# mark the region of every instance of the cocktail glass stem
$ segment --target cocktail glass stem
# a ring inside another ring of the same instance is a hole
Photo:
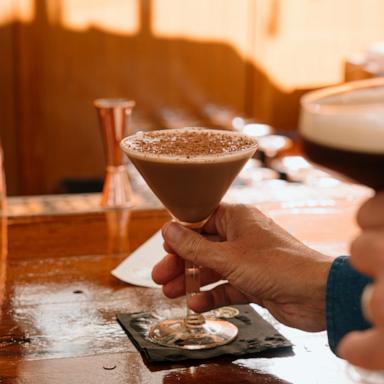
[[[204,316],[193,311],[189,306],[190,299],[194,296],[200,294],[200,267],[189,261],[185,261],[185,276],[186,292],[187,312],[185,321],[186,327],[190,328],[194,328],[201,327],[205,322]]]
[[[205,322],[204,316],[193,311],[189,306],[190,299],[194,296],[200,294],[200,267],[192,262],[188,261],[185,261],[185,277],[186,299],[186,303],[187,311],[185,321],[186,327],[190,328],[194,328],[201,327]],[[192,230],[198,233],[201,233],[203,225],[207,222],[209,218],[198,223],[190,223],[178,222],[183,226]]]
[[[200,267],[192,262],[186,260],[185,265],[186,309],[187,307],[186,315],[184,319],[177,318],[173,319],[168,319],[161,321],[152,327],[149,332],[149,338],[152,342],[166,346],[194,350],[212,348],[229,343],[237,336],[238,330],[235,325],[225,320],[215,319],[211,317],[207,319],[201,314],[194,312],[189,306],[191,298],[200,293]],[[208,219],[198,223],[187,223],[176,220],[179,224],[190,229],[200,233],[203,226]]]

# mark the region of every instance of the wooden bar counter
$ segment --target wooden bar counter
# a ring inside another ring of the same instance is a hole
[[[15,216],[8,218],[8,256],[0,277],[0,304],[0,383],[196,383],[349,383],[344,362],[335,357],[329,350],[325,333],[312,334],[288,328],[278,323],[262,310],[263,315],[295,344],[292,353],[268,353],[260,356],[232,359],[228,357],[204,361],[196,361],[183,364],[151,364],[143,360],[115,319],[116,313],[140,311],[171,304],[158,289],[141,288],[122,283],[111,275],[110,271],[134,249],[160,228],[170,218],[164,210],[145,208],[130,212],[127,236],[123,245],[115,245],[116,237],[111,228],[111,213],[95,212],[51,215]],[[336,254],[347,249],[347,243],[356,230],[352,218],[358,203],[351,203],[348,209],[340,202],[327,207],[310,207],[298,214],[297,207],[272,204],[260,205],[278,222],[308,244]],[[173,305],[184,305],[179,299]],[[311,223],[311,232],[308,228],[308,219]]]

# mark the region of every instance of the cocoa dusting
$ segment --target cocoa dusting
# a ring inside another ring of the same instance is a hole
[[[138,170],[152,190],[173,215],[183,222],[196,223],[206,219],[214,211],[233,180],[247,161],[254,153],[256,149],[256,139],[236,132],[192,128],[168,130],[138,133],[123,140],[122,147],[134,165]]]
[[[130,147],[139,152],[161,155],[191,157],[213,155],[236,152],[250,148],[254,145],[254,140],[251,138],[234,134],[212,130],[200,129],[193,128],[189,129],[168,130],[152,132],[141,132],[136,134],[130,142]]]

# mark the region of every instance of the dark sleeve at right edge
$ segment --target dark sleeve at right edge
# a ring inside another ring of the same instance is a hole
[[[370,328],[371,325],[364,319],[361,308],[361,296],[365,287],[372,280],[353,269],[348,260],[348,257],[342,256],[335,259],[332,265],[328,276],[326,297],[327,329],[329,345],[332,351],[336,354],[336,347],[343,336],[347,333],[354,330],[362,330]]]

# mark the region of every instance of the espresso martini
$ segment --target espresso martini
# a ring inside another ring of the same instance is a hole
[[[354,82],[345,85],[312,92],[303,97],[300,121],[300,130],[304,152],[311,161],[336,171],[377,190],[384,188],[384,80],[378,86],[375,81]]]
[[[140,132],[123,140],[121,146],[150,187],[175,218],[182,222],[191,223],[196,223],[207,219],[217,206],[234,179],[247,161],[254,153],[256,149],[256,141],[252,138],[236,132],[195,128],[176,129],[146,132]]]
[[[184,128],[177,129],[147,132],[140,132],[123,140],[121,146],[151,188],[175,218],[181,224],[197,230],[202,226],[216,208],[235,177],[249,158],[255,153],[257,145],[255,139],[240,133],[199,128]],[[229,321],[211,318],[205,319],[203,315],[194,312],[187,306],[186,318],[165,319],[152,326],[148,334],[148,339],[155,343],[170,347],[194,350],[212,348],[231,342],[237,336],[238,328]],[[185,265],[185,282],[187,301],[200,292],[199,267],[186,260]]]
[[[300,132],[303,139],[303,149],[307,156],[315,162],[346,175],[379,191],[384,190],[384,78],[379,78],[357,81],[308,93],[301,100]],[[351,366],[349,376],[353,378],[355,383],[384,383],[384,371],[373,371]],[[368,285],[362,295],[361,308],[364,315],[366,306]]]

